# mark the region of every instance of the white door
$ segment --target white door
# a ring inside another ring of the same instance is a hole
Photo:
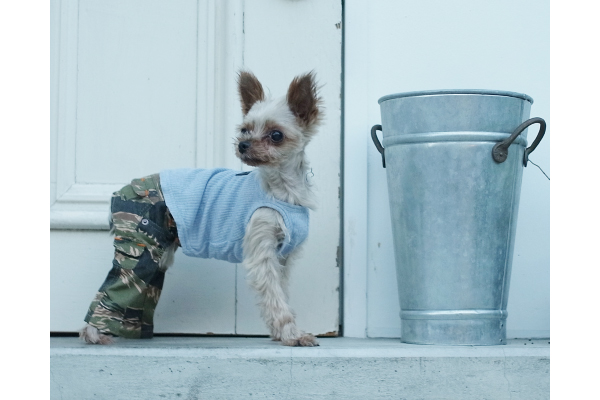
[[[80,328],[90,301],[111,267],[113,249],[107,223],[109,195],[132,179],[176,167],[216,167],[243,168],[233,153],[232,140],[241,115],[235,80],[239,68],[252,70],[273,95],[283,95],[294,75],[315,69],[321,85],[327,115],[323,128],[307,149],[320,206],[311,216],[311,227],[303,256],[292,272],[290,299],[301,328],[314,334],[339,334],[340,140],[341,78],[341,1],[230,0],[127,1],[53,0],[51,4],[51,93],[52,97],[51,146],[51,332],[71,332]],[[168,271],[155,319],[155,333],[268,334],[259,316],[254,295],[246,285],[243,266],[212,260],[192,259],[178,253],[175,266]]]

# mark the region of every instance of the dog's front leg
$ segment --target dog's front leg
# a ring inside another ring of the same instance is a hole
[[[261,314],[271,332],[273,340],[281,340],[282,344],[289,346],[317,346],[318,342],[314,336],[306,333],[296,327],[294,314],[287,301],[285,286],[287,279],[285,268],[280,262],[277,255],[277,246],[284,239],[285,226],[279,213],[273,209],[265,208],[259,208],[253,215],[247,227],[244,242],[244,263],[247,270],[249,283],[259,293]]]

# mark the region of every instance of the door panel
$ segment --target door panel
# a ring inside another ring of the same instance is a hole
[[[136,176],[142,176],[167,168],[193,165],[196,160],[195,147],[197,51],[205,50],[197,47],[197,4],[194,0],[178,1],[175,6],[163,1],[85,1],[80,3],[78,31],[77,121],[76,132],[75,170],[77,183],[102,183],[125,182]],[[172,146],[159,146],[163,142],[173,142]],[[201,157],[198,164],[205,164]]]

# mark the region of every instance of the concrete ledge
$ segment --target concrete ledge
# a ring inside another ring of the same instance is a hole
[[[51,399],[247,399],[497,399],[549,399],[549,339],[511,340],[505,346],[428,346],[403,344],[394,339],[320,338],[321,346],[314,348],[287,348],[265,338],[157,338],[150,340],[120,340],[112,346],[87,346],[75,338],[51,338]]]

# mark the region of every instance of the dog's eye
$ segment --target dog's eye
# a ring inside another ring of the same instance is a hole
[[[275,142],[279,142],[283,140],[284,136],[280,131],[276,131],[276,130],[270,133],[271,140],[272,140]]]
[[[247,134],[248,132],[249,131],[245,128],[242,128],[240,132],[242,133],[240,134]]]

